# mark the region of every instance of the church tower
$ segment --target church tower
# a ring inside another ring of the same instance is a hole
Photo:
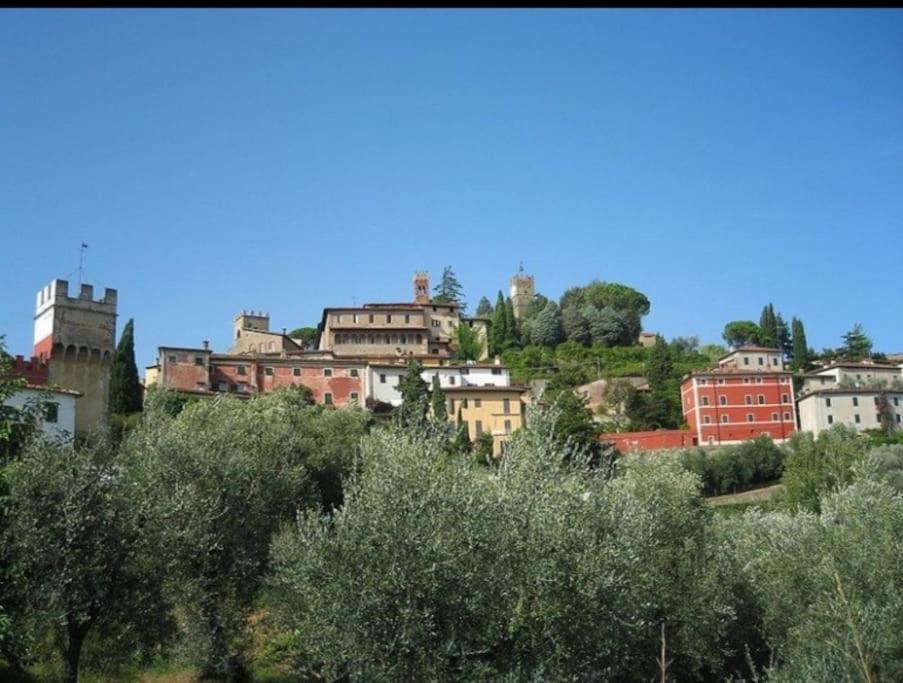
[[[420,271],[415,273],[413,280],[414,290],[414,301],[418,304],[427,304],[430,302],[429,287],[429,277],[427,272]]]
[[[521,262],[519,271],[510,281],[510,297],[512,301],[514,311],[514,315],[517,320],[522,320],[534,298],[535,292],[533,276],[525,273]]]

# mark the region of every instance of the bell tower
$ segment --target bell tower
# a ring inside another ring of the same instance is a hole
[[[521,320],[525,315],[534,298],[535,292],[534,277],[524,272],[523,265],[521,262],[519,271],[510,281],[510,295],[512,302],[514,311],[514,315],[517,320]]]
[[[419,271],[415,273],[413,280],[414,290],[414,301],[418,304],[427,304],[430,302],[429,287],[429,277],[427,272]]]

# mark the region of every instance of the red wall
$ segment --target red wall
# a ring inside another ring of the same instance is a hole
[[[609,433],[599,435],[598,440],[603,441],[614,442],[619,451],[624,452],[631,450],[651,450],[690,447],[695,445],[695,436],[691,430],[658,430],[656,431]]]

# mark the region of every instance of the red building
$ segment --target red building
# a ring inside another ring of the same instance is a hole
[[[363,406],[365,398],[364,381],[365,363],[331,358],[306,358],[300,355],[282,357],[259,354],[215,354],[206,348],[200,349],[160,347],[155,379],[164,387],[186,392],[205,394],[224,393],[247,397],[279,388],[302,385],[311,389],[315,403],[340,407],[356,404]]]
[[[690,372],[681,384],[683,414],[699,445],[738,443],[767,433],[775,442],[787,439],[796,427],[796,416],[791,372],[784,369],[783,355],[777,348],[743,347],[723,357],[714,369]]]

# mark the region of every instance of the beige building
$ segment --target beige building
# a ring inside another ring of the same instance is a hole
[[[900,429],[903,412],[903,376],[899,367],[870,361],[850,362],[842,361],[806,374],[798,402],[798,411],[801,429],[816,434],[836,424],[846,425],[862,431],[882,428],[882,409],[888,413],[885,417],[896,429]]]
[[[303,347],[301,343],[290,338],[285,333],[274,332],[269,329],[270,320],[269,313],[247,311],[243,310],[233,318],[233,345],[229,352],[233,354],[256,353],[290,353],[303,351]]]
[[[466,426],[471,441],[477,440],[485,433],[491,434],[493,441],[493,456],[498,457],[504,453],[505,445],[510,439],[512,433],[524,426],[526,405],[523,399],[525,388],[518,386],[467,386],[463,387],[450,387],[443,389],[448,402],[449,419],[456,424],[459,415]]]
[[[319,328],[318,350],[333,353],[337,357],[348,357],[383,360],[417,358],[428,364],[437,364],[454,356],[453,346],[457,327],[463,323],[474,328],[483,345],[481,359],[486,357],[486,321],[481,318],[461,318],[458,302],[433,302],[428,297],[429,285],[426,273],[417,273],[414,278],[414,301],[399,303],[370,303],[360,307],[337,307],[324,309]]]

